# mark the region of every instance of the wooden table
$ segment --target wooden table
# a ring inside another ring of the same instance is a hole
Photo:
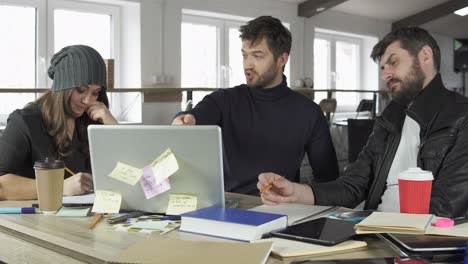
[[[108,231],[109,224],[105,221],[101,221],[94,230],[88,229],[88,224],[92,221],[93,217],[79,218],[67,218],[50,215],[5,214],[0,216],[0,260],[9,263],[103,263],[110,259],[121,251],[138,242],[150,238],[191,240],[204,241],[228,241],[228,240],[174,231],[162,236],[114,231]],[[351,259],[385,257],[390,257],[396,254],[381,241],[373,236],[366,239],[369,245],[368,249],[311,258],[307,257],[299,258],[316,260],[333,259]],[[226,197],[241,197],[240,208],[250,208],[260,204],[260,198],[251,196],[227,193]],[[36,201],[1,201],[0,207],[23,207],[29,206]],[[281,260],[269,256],[268,264],[287,263],[298,259],[289,259]]]

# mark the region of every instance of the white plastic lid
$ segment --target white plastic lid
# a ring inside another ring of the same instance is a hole
[[[399,179],[406,180],[418,181],[422,181],[433,180],[434,179],[433,175],[431,171],[425,171],[421,169],[418,167],[412,167],[407,170],[400,173],[399,175]]]

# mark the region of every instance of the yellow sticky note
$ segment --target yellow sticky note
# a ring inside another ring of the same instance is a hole
[[[95,195],[94,206],[93,204],[92,212],[99,213],[118,213],[120,209],[122,197],[120,193],[117,193],[112,191],[100,190],[96,190]]]
[[[131,185],[135,185],[140,179],[143,173],[143,170],[126,164],[122,162],[117,161],[116,167],[114,169],[109,175],[111,177],[128,184]]]
[[[168,207],[166,213],[168,215],[179,215],[183,213],[189,212],[197,209],[197,196],[192,195],[176,194],[170,194]]]
[[[177,161],[175,156],[170,149],[168,149],[149,165],[152,168],[154,176],[156,180],[156,183],[159,184],[176,172],[179,168]]]

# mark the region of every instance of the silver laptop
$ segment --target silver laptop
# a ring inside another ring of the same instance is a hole
[[[197,209],[213,205],[224,206],[223,158],[222,151],[221,129],[216,126],[157,126],[135,125],[93,125],[88,127],[91,162],[95,190],[108,190],[119,192],[122,196],[122,202],[121,209],[131,209],[159,213],[166,212],[169,198],[169,194],[189,194],[198,196]],[[144,192],[139,182],[132,186],[108,176],[119,161],[138,168],[142,168],[148,165],[168,148],[172,150],[178,162],[179,170],[168,178],[172,189],[146,200]]]

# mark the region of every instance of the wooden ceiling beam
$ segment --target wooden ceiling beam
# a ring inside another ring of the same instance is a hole
[[[430,8],[392,23],[392,30],[403,27],[410,26],[419,26],[426,23],[445,16],[450,14],[457,10],[468,6],[468,0],[451,0]]]
[[[308,0],[298,5],[298,16],[302,17],[306,17],[309,18],[317,14],[329,9],[346,1],[348,0]]]

